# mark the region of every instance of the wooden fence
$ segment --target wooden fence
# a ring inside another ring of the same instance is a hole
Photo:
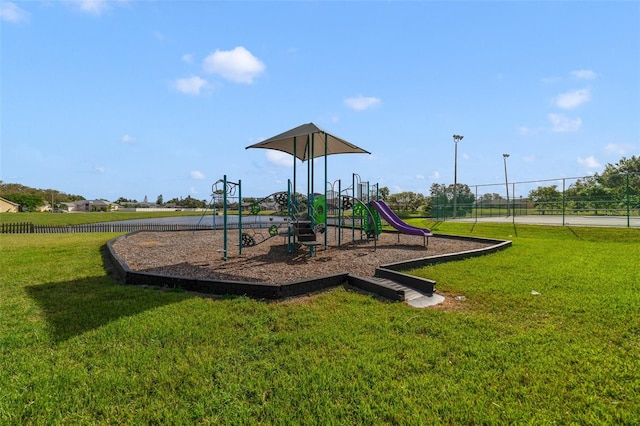
[[[39,225],[27,222],[21,223],[0,223],[0,233],[22,234],[31,233],[77,233],[100,232],[112,232],[116,233],[123,232],[146,231],[186,231],[209,230],[213,229],[212,225],[180,224],[129,224],[107,223],[97,223],[73,225]]]

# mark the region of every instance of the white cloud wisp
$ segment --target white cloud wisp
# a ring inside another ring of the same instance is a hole
[[[552,131],[561,133],[568,132],[574,132],[579,130],[582,125],[582,121],[579,117],[573,120],[563,115],[559,114],[548,114],[548,118],[552,125]]]
[[[259,76],[265,69],[265,65],[249,51],[241,45],[231,50],[227,51],[217,50],[206,57],[203,66],[205,72],[212,74],[216,74],[228,80],[239,83],[251,84],[257,76]]]
[[[372,97],[358,96],[356,97],[348,98],[344,100],[345,105],[356,111],[360,111],[365,110],[380,104],[381,102],[380,98]]]
[[[208,81],[198,76],[191,76],[193,77],[177,79],[174,84],[175,88],[180,92],[184,94],[197,96],[200,95],[201,91],[209,86]]]
[[[4,21],[14,23],[20,23],[29,21],[30,16],[28,12],[18,6],[14,3],[10,2],[0,2],[0,21]]]
[[[602,167],[600,163],[598,161],[594,156],[590,156],[586,158],[578,157],[577,162],[582,166],[591,169],[596,169]]]
[[[554,102],[557,107],[564,109],[572,109],[577,107],[589,101],[591,97],[590,90],[588,89],[581,89],[571,92],[567,92],[559,95],[555,98]]]

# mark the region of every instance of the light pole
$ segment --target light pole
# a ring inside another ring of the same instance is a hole
[[[454,162],[454,177],[453,200],[453,217],[455,220],[457,213],[457,148],[458,142],[462,140],[464,136],[455,134],[454,133],[453,138],[455,147]]]
[[[509,217],[509,191],[507,173],[507,159],[509,156],[509,154],[504,152],[503,157],[504,163],[505,181],[506,191],[507,203],[506,207],[507,213],[507,217]]]

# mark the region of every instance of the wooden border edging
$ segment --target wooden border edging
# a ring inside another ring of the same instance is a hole
[[[474,241],[486,243],[494,243],[493,245],[484,248],[464,251],[463,252],[429,256],[421,258],[389,264],[381,265],[380,268],[395,271],[414,269],[439,263],[454,261],[491,254],[507,248],[512,245],[512,241],[508,240],[503,240],[475,237],[464,237],[452,235],[444,235],[438,234],[437,237],[455,239],[462,239],[468,241]]]
[[[150,273],[131,270],[123,259],[119,257],[113,248],[113,244],[121,238],[127,238],[128,234],[107,242],[108,253],[113,261],[115,270],[119,278],[124,284],[131,285],[163,286],[173,288],[181,288],[185,290],[206,294],[225,295],[243,295],[267,299],[279,299],[311,293],[340,285],[348,281],[348,273],[341,273],[281,284],[272,284],[259,282],[200,279]]]
[[[281,299],[315,292],[347,283],[363,290],[381,295],[387,299],[401,301],[405,300],[405,291],[395,289],[371,279],[352,275],[346,272],[280,284],[273,284],[257,282],[217,280],[190,278],[134,271],[119,257],[113,248],[113,244],[119,240],[140,231],[136,231],[107,241],[107,251],[112,260],[116,274],[124,284],[133,285],[163,286],[206,294],[247,296],[268,299]],[[472,237],[451,236],[438,234],[437,237],[496,243],[488,247],[456,253],[432,256],[384,265],[376,268],[375,277],[386,278],[430,295],[435,291],[435,281],[402,273],[401,270],[413,269],[434,264],[476,257],[497,252],[512,245],[512,241]]]

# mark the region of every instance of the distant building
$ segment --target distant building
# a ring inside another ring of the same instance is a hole
[[[103,211],[109,211],[111,207],[110,203],[103,200],[80,200],[78,201],[73,201],[61,203],[62,205],[66,206],[66,210],[69,212],[80,212]]]
[[[19,212],[20,206],[19,204],[13,202],[0,197],[0,213],[10,212],[11,213],[15,213]]]
[[[45,200],[45,204],[41,206],[36,207],[36,211],[41,212],[52,212],[53,210],[52,206],[47,202]]]

